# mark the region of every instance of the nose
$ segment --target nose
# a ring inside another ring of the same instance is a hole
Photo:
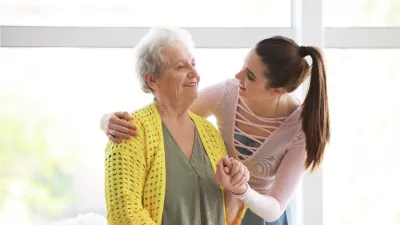
[[[200,78],[200,77],[195,67],[191,65],[190,64],[190,68],[191,68],[189,73],[188,74],[188,78],[196,78],[198,81]]]
[[[235,76],[236,79],[241,80],[242,80],[244,76],[244,72],[245,68],[243,66],[242,68]]]

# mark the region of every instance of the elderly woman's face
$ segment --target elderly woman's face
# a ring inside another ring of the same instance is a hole
[[[173,46],[169,46],[162,49],[162,53],[163,53],[167,63],[165,67],[161,72],[159,77],[155,81],[156,84],[154,89],[159,98],[162,99],[168,98],[169,101],[176,101],[184,104],[186,103],[190,105],[197,97],[197,93],[198,85],[200,78],[195,68],[195,61],[189,50],[183,45],[177,45]]]

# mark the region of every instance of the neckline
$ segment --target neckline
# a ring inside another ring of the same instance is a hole
[[[300,105],[301,104],[297,105],[294,106],[292,111],[291,112],[288,116],[278,117],[265,117],[259,116],[255,114],[244,100],[240,95],[241,94],[238,94],[238,98],[237,100],[236,107],[239,103],[240,100],[242,102],[244,106],[252,115],[253,116],[258,119],[262,121],[263,120],[282,120],[286,119],[292,115],[294,113],[301,108]],[[236,108],[237,110],[237,107]]]
[[[279,117],[271,118],[265,117],[267,118],[257,116],[250,110],[256,117],[267,119],[271,120],[272,119],[278,118],[284,121],[268,136],[256,150],[253,154],[249,156],[245,159],[243,160],[239,160],[242,162],[246,162],[252,160],[252,158],[256,156],[260,151],[271,139],[287,122],[291,120],[291,118],[299,112],[301,108],[299,104],[296,109],[290,113],[287,117]],[[235,135],[234,130],[236,125],[237,113],[239,101],[240,100],[250,109],[240,96],[239,92],[237,92],[237,95],[235,103],[235,113],[233,114],[232,127],[232,137],[231,142],[233,149],[233,153],[236,159],[239,159],[238,156],[237,150],[235,146]]]
[[[172,140],[177,147],[179,149],[177,149],[189,163],[190,164],[192,164],[194,160],[193,157],[195,153],[196,149],[196,144],[198,144],[198,139],[197,141],[198,135],[197,129],[195,123],[194,126],[194,141],[192,147],[192,153],[190,159],[186,156],[181,147],[177,142],[175,138],[170,131],[163,121],[161,119],[162,127],[168,134],[168,135]]]

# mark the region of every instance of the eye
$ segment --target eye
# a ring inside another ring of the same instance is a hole
[[[254,78],[249,74],[251,73],[247,72],[247,76],[249,80],[254,81]]]
[[[253,76],[247,68],[245,68],[246,72],[246,74],[249,80],[251,81],[255,81],[254,77]]]
[[[180,64],[175,68],[179,69],[183,69],[184,67],[184,65]]]

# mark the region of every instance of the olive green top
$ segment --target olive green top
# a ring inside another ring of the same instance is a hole
[[[185,155],[165,125],[163,123],[163,132],[165,149],[166,169],[166,189],[162,225],[224,225],[224,217],[222,193],[220,188],[215,182],[215,175],[208,156],[204,148],[196,129],[192,156],[190,161]]]

